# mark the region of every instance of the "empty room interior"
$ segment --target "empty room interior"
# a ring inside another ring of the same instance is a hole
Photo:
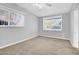
[[[79,55],[79,3],[0,3],[0,55]]]

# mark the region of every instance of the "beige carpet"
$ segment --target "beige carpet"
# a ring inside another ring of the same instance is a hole
[[[70,45],[69,41],[60,39],[55,39],[44,37],[38,37],[34,38],[30,40],[17,44],[6,48],[0,50],[0,55],[79,55],[79,50],[71,47],[71,43]]]

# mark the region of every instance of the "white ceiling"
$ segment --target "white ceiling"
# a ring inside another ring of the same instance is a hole
[[[66,13],[70,11],[73,5],[72,3],[52,3],[51,6],[44,6],[44,7],[40,9],[36,6],[35,7],[34,3],[18,3],[18,5],[24,8],[33,14],[39,17],[47,16],[59,14],[64,13]]]

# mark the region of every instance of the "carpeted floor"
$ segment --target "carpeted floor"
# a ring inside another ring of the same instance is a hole
[[[71,47],[71,43],[70,45],[69,41],[60,39],[55,39],[44,37],[38,37],[34,38],[30,40],[17,44],[6,48],[0,50],[0,55],[79,55],[79,50]]]

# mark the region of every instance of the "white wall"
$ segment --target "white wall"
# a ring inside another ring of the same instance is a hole
[[[24,27],[19,27],[21,28],[17,27],[13,28],[9,27],[4,28],[0,28],[0,47],[2,47],[9,44],[20,41],[24,39],[28,39],[28,38],[37,36],[38,34],[38,26],[37,28],[38,24],[38,18],[27,12],[25,12],[25,20]],[[22,10],[21,8],[16,6],[15,10],[17,7],[17,9],[21,9]],[[9,4],[8,6],[10,6]],[[13,7],[12,5],[11,7]]]
[[[79,39],[78,35],[79,37],[79,23],[78,25],[79,21],[79,10],[77,9],[76,9],[72,11],[71,14],[71,38],[70,43],[71,41],[72,46],[78,48],[78,43]]]
[[[60,14],[58,15],[62,15],[63,21],[62,26],[63,24],[62,31],[57,32],[55,31],[46,31],[44,30],[43,32],[43,19],[41,17],[39,20],[39,26],[38,24],[39,30],[39,35],[41,36],[45,36],[54,38],[67,39],[67,40],[70,39],[70,13],[66,13],[64,14]],[[53,15],[52,14],[52,16],[53,16]]]

